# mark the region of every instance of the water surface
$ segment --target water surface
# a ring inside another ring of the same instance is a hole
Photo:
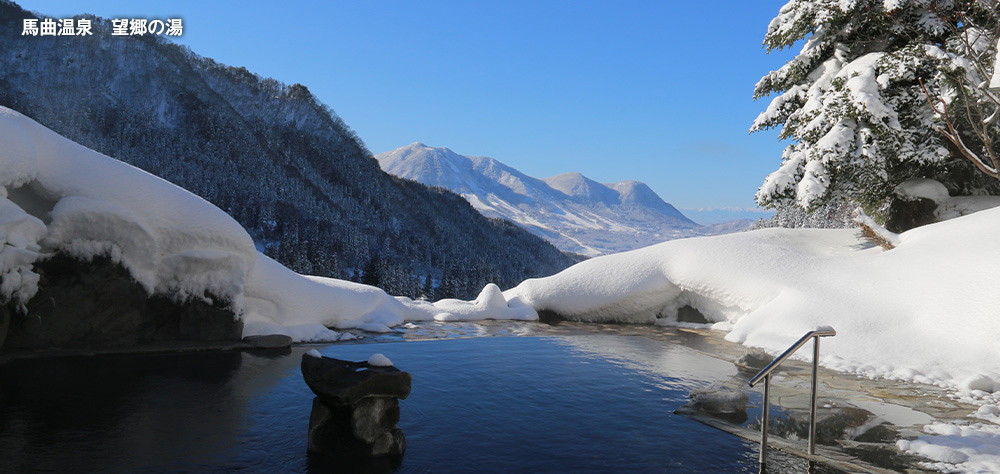
[[[409,449],[397,466],[369,465],[349,468],[415,472],[757,472],[757,445],[674,414],[691,389],[720,383],[736,372],[733,365],[681,346],[636,336],[499,337],[417,342],[335,345],[318,348],[326,356],[362,361],[379,351],[413,376],[412,396],[401,402],[401,422]],[[0,368],[0,465],[12,472],[325,472],[339,467],[306,456],[306,431],[313,395],[300,377],[299,362],[307,347],[298,347],[285,354],[220,353],[98,356],[15,361]],[[803,472],[804,462],[775,453],[771,461],[793,472]]]

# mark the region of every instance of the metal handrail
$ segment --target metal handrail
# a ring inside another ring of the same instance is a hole
[[[815,340],[814,345],[812,369],[812,380],[810,411],[810,425],[808,443],[808,455],[815,455],[816,429],[817,379],[820,337],[836,336],[836,332],[833,328],[826,326],[808,332],[747,382],[751,388],[763,378],[764,382],[764,390],[760,460],[761,472],[765,472],[769,418],[769,401],[771,372],[807,342],[811,339]]]

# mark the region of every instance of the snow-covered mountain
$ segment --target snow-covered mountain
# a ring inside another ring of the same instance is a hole
[[[418,296],[426,291],[428,278],[449,283],[438,287],[439,296],[473,297],[488,281],[507,288],[525,279],[559,272],[574,261],[546,241],[508,222],[487,219],[457,195],[385,174],[356,134],[330,109],[299,84],[290,85],[203,57],[160,36],[114,36],[111,21],[91,16],[94,35],[74,38],[20,35],[24,19],[50,17],[29,12],[6,0],[0,0],[0,105],[15,110],[79,144],[138,167],[188,189],[227,212],[246,229],[262,251],[296,271],[312,275],[346,277],[368,267],[366,283],[378,285],[395,295]]]
[[[428,146],[418,142],[376,156],[382,169],[392,174],[433,186],[446,188],[462,195],[478,210],[486,216],[508,219],[547,239],[563,250],[590,256],[630,250],[673,239],[743,230],[746,226],[726,224],[702,226],[692,221],[671,205],[663,200],[644,183],[632,180],[602,184],[573,171],[543,179],[534,178],[490,157],[460,155],[447,148]]]

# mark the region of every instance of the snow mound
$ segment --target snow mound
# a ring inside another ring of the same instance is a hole
[[[948,199],[950,195],[946,187],[941,183],[935,180],[920,178],[907,180],[896,187],[894,191],[895,195],[905,200],[911,201],[922,198],[929,199],[937,203]]]
[[[946,423],[936,423],[923,427],[927,434],[915,440],[897,440],[897,447],[903,451],[930,459],[931,463],[924,463],[926,467],[947,472],[1000,472],[1000,434],[1000,426],[980,423],[964,426]]]
[[[393,364],[389,358],[380,353],[375,353],[368,359],[367,363],[371,366],[382,367],[386,367],[393,366]]]
[[[995,323],[994,309],[1000,304],[1000,295],[990,289],[991,282],[1000,280],[1000,250],[993,238],[1000,230],[1000,208],[914,229],[899,235],[898,247],[886,252],[861,240],[857,230],[767,229],[738,234],[671,241],[634,251],[590,259],[551,277],[528,280],[504,294],[507,299],[554,312],[572,320],[646,323],[675,320],[679,307],[692,306],[718,327],[732,327],[726,339],[780,353],[805,332],[824,324],[836,328],[838,336],[824,340],[822,362],[825,366],[870,377],[913,380],[958,389],[968,378],[981,375],[995,381],[1000,374],[1000,328]]]
[[[38,241],[45,235],[45,227],[41,220],[27,214],[18,206],[4,197],[0,197],[0,304],[11,300],[15,301],[22,307],[36,293],[39,275],[32,270],[32,264],[38,259],[40,247]]]
[[[938,221],[942,221],[952,219],[984,210],[1000,206],[1000,196],[951,196],[945,186],[936,180],[920,178],[908,180],[900,184],[894,191],[895,195],[901,199],[911,201],[922,198],[928,199],[934,202],[937,206],[934,212]]]
[[[10,298],[16,293],[21,301],[33,295],[33,277],[23,269],[26,262],[34,260],[24,252],[50,252],[58,250],[84,260],[103,254],[122,264],[148,292],[167,295],[179,300],[191,298],[207,299],[206,291],[228,302],[237,313],[243,309],[242,292],[246,274],[253,266],[256,252],[250,237],[237,222],[206,201],[164,180],[74,143],[14,111],[0,106],[0,196],[7,198],[0,205],[3,218],[0,228],[6,239],[0,271],[13,275],[16,267],[21,281],[4,279],[3,297]],[[27,219],[23,214],[31,214],[35,219]]]
[[[490,283],[485,286],[476,300],[470,302],[454,299],[444,299],[434,303],[417,302],[407,301],[408,305],[415,309],[432,313],[433,319],[440,321],[466,321],[491,319],[504,320],[532,320],[537,319],[537,313],[531,308],[524,305],[510,305],[497,285]]]

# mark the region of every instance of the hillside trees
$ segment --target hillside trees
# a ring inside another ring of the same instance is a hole
[[[832,202],[854,202],[874,211],[884,204],[897,184],[912,177],[929,177],[943,182],[953,194],[977,194],[996,191],[999,183],[976,171],[973,165],[938,129],[948,118],[965,129],[961,137],[969,149],[979,152],[996,145],[996,134],[984,135],[966,127],[971,123],[982,123],[995,108],[982,106],[985,74],[992,71],[998,25],[997,0],[791,0],[770,24],[763,45],[770,51],[802,43],[799,54],[778,70],[765,75],[755,87],[755,98],[772,97],[767,109],[755,120],[750,132],[781,126],[780,138],[793,140],[784,150],[780,167],[768,176],[756,195],[759,204],[769,207],[796,205],[808,211]],[[931,104],[948,104],[950,116],[937,116]],[[921,84],[925,84],[933,98],[930,102]]]
[[[488,264],[496,266],[493,282],[508,288],[526,278],[554,273],[573,263],[571,259],[543,240],[507,222],[488,220],[458,195],[385,174],[358,136],[328,107],[322,104],[301,84],[288,85],[198,55],[158,36],[111,36],[109,22],[92,16],[94,36],[67,38],[20,36],[22,18],[36,16],[7,1],[0,0],[0,105],[13,108],[74,141],[166,179],[201,196],[236,218],[265,253],[298,272],[332,277],[361,276],[361,270],[377,256],[387,268],[382,288],[395,295],[418,296],[427,274],[439,282],[446,266],[468,261],[466,280],[477,281],[489,275]],[[460,297],[475,297],[475,292],[462,291]]]

